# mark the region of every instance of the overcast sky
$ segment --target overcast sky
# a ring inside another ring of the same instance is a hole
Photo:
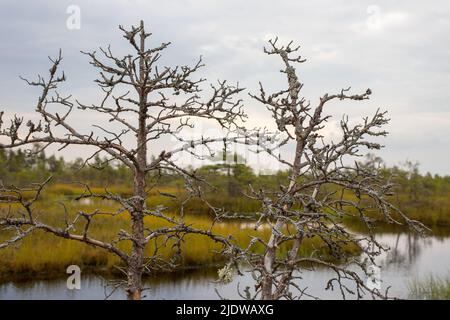
[[[343,114],[348,114],[352,120],[371,114],[379,107],[388,111],[392,120],[388,129],[390,136],[380,141],[387,147],[379,154],[391,165],[407,160],[419,161],[422,171],[450,175],[450,1],[396,0],[374,1],[354,0],[348,1],[326,0],[312,1],[205,1],[141,1],[137,0],[101,1],[24,1],[2,0],[0,14],[0,66],[2,73],[0,80],[0,109],[9,112],[32,113],[38,92],[19,79],[19,75],[31,77],[38,73],[45,74],[49,68],[47,56],[56,54],[60,47],[64,53],[64,69],[69,77],[64,89],[83,101],[98,100],[98,90],[92,81],[96,75],[79,50],[92,50],[110,44],[115,52],[126,53],[129,48],[117,28],[119,24],[129,26],[143,19],[154,35],[151,40],[155,45],[162,41],[172,41],[172,46],[167,50],[164,62],[169,65],[194,63],[199,55],[203,55],[206,65],[201,74],[214,82],[217,78],[238,82],[250,92],[255,91],[260,80],[270,89],[282,89],[284,84],[279,61],[263,54],[262,48],[270,37],[278,35],[281,41],[293,40],[302,45],[301,54],[308,62],[296,67],[305,85],[303,94],[313,102],[325,92],[337,92],[342,88],[350,86],[357,92],[372,88],[372,100],[358,104],[338,103],[331,105],[327,112],[335,116],[337,122]],[[250,125],[270,125],[270,119],[261,106],[246,98],[246,109],[250,117]],[[80,10],[80,29],[76,28],[71,19],[74,8]],[[83,126],[87,120],[80,116],[77,121]]]

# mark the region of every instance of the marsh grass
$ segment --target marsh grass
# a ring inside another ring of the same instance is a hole
[[[64,274],[67,266],[75,264],[86,270],[98,272],[116,273],[122,263],[117,257],[102,250],[77,242],[60,238],[38,231],[31,235],[12,247],[6,248],[0,251],[0,278],[6,279],[26,277],[42,274]],[[61,228],[65,228],[64,218],[67,211],[72,219],[76,211],[92,212],[98,209],[107,212],[112,212],[119,208],[116,204],[106,201],[96,201],[82,204],[54,192],[33,208],[42,221]],[[177,261],[178,270],[216,266],[224,262],[224,257],[217,252],[221,250],[221,245],[201,235],[187,235],[181,246],[181,255]],[[124,212],[116,216],[107,216],[97,217],[92,220],[89,235],[104,241],[112,241],[121,229],[129,232],[130,220],[128,212]],[[252,236],[259,236],[267,241],[270,235],[270,228],[260,228],[255,231],[253,226],[246,224],[241,221],[232,221],[215,224],[212,231],[223,236],[232,236],[235,242],[241,246],[246,246],[250,241]],[[328,248],[320,238],[314,237],[305,239],[299,254],[304,255],[316,254],[325,256],[329,254]],[[173,240],[165,243],[163,238],[156,242],[150,242],[146,249],[147,255],[152,255],[156,246],[159,246],[158,255],[163,258],[168,259],[174,258]],[[211,218],[203,214],[185,215],[185,223],[200,229],[209,229],[212,222]],[[159,218],[151,217],[145,217],[145,226],[151,229],[169,226],[169,223]],[[346,245],[342,248],[348,253],[359,254],[359,248],[355,245]],[[122,242],[118,246],[128,253],[131,246],[131,242]],[[82,220],[75,225],[75,232],[82,233],[83,227]],[[280,249],[280,256],[285,255],[290,247],[288,243]],[[259,252],[263,251],[263,245],[258,245],[253,249]],[[163,199],[156,199],[147,204],[151,207],[153,201],[158,202]],[[18,210],[18,206],[12,206],[10,210]],[[159,193],[155,193],[153,197],[160,197]],[[7,237],[4,233],[0,239]],[[74,194],[80,191],[75,189]],[[61,200],[65,200],[63,206]],[[174,211],[173,216],[178,215]]]
[[[121,262],[115,256],[85,244],[59,238],[40,232],[36,232],[13,247],[0,251],[0,279],[17,276],[58,273],[63,275],[67,266],[73,263],[82,266],[83,270],[118,272],[115,266],[120,266]],[[44,222],[64,228],[64,216],[63,203],[72,216],[78,211],[92,212],[97,209],[104,211],[113,211],[119,208],[113,202],[99,201],[85,203],[72,200],[78,195],[83,193],[84,189],[83,185],[55,183],[44,192],[42,200],[35,208],[41,218]],[[202,236],[196,235],[188,235],[182,245],[181,258],[177,262],[180,270],[220,265],[225,259],[216,252],[221,249],[220,245]],[[406,197],[400,196],[392,201],[398,201],[405,213],[414,218],[429,224],[448,224],[450,217],[449,210],[450,204],[447,198],[438,199],[436,206],[425,208],[423,203],[416,202],[408,204]],[[129,214],[124,212],[118,216],[95,218],[91,226],[91,235],[101,240],[112,241],[121,228],[129,233]],[[267,240],[269,236],[270,228],[262,228],[257,231],[239,221],[215,224],[213,231],[224,236],[231,235],[240,247],[249,243],[251,237],[257,235]],[[181,186],[164,186],[150,190],[147,205],[150,208],[160,205],[166,206],[175,217],[179,212],[179,204],[184,196]],[[224,207],[231,211],[248,214],[259,211],[259,203],[242,197],[227,197],[220,193],[207,194],[209,202],[219,207]],[[212,222],[210,209],[202,201],[194,199],[189,202],[185,209],[186,214],[185,221],[200,229],[208,229]],[[303,256],[309,255],[313,252],[320,255],[326,255],[330,252],[321,239],[313,237],[304,240],[299,254]],[[163,243],[162,239],[156,243],[149,243],[146,254],[151,255],[157,244],[161,257],[171,259],[174,255],[173,242]],[[169,225],[168,223],[153,217],[145,217],[146,226],[152,229]],[[125,197],[131,195],[131,189],[125,186],[110,186],[107,190]],[[354,245],[346,245],[343,249],[348,253],[356,255],[360,250]],[[91,187],[93,193],[105,193],[105,187]],[[362,228],[347,220],[345,224],[358,231]],[[128,251],[131,244],[123,241],[120,245],[123,250]],[[280,255],[285,255],[290,245],[284,245],[280,251]],[[82,229],[82,221],[76,225],[79,233]],[[264,248],[260,245],[253,250],[260,251]],[[0,206],[0,210],[8,210],[8,206]],[[0,234],[0,241],[9,235]],[[174,194],[175,198],[166,196],[163,194]],[[11,211],[19,208],[13,205]]]
[[[411,199],[411,196],[399,190],[398,194],[388,199],[411,218],[420,221],[429,226],[450,226],[450,197],[447,195],[432,195],[418,199]],[[220,191],[206,193],[205,197],[210,203],[217,207],[221,207],[225,208],[231,212],[236,212],[246,214],[251,214],[260,210],[260,202],[242,196],[230,197],[225,192]],[[172,212],[179,212],[180,202],[185,196],[183,187],[176,185],[163,185],[149,190],[149,198],[147,202],[148,206],[164,205]],[[43,194],[42,201],[53,201],[56,199],[72,199],[83,193],[84,188],[81,184],[57,183],[53,183]],[[200,215],[207,215],[212,212],[207,205],[199,199],[191,199],[185,207],[185,210],[191,214]],[[125,185],[114,185],[106,188],[98,186],[91,187],[92,192],[101,194],[107,190],[125,197],[131,196],[132,192],[131,188]],[[344,192],[345,198],[349,200],[358,200],[355,195],[349,192]],[[368,212],[369,216],[380,218],[377,212]],[[165,196],[162,194],[169,194],[175,196],[175,198]],[[393,216],[401,220],[399,216],[393,213]]]
[[[432,276],[431,276],[423,280],[415,280],[411,281],[408,285],[409,293],[410,298],[414,299],[433,300],[450,300],[450,278],[444,279]]]
[[[425,197],[422,199],[413,201],[409,199],[407,195],[403,194],[398,196],[394,202],[411,218],[420,221],[429,226],[450,226],[450,196],[440,196],[436,195]]]

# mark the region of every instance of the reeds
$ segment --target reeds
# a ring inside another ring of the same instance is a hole
[[[414,299],[435,300],[450,300],[450,278],[445,279],[433,276],[429,276],[429,277],[423,280],[414,280],[410,282],[408,286],[410,298]]]

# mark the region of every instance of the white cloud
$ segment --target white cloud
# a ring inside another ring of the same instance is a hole
[[[388,32],[397,27],[405,26],[410,20],[410,15],[406,12],[400,11],[388,12],[384,12],[381,7],[376,5],[372,5],[367,8],[367,15],[363,21],[356,22],[349,25],[349,29],[354,32],[360,34],[364,35],[381,34]]]
[[[204,0],[152,1],[97,1],[77,0],[81,13],[81,30],[66,30],[66,9],[73,1],[48,1],[30,2],[10,0],[4,2],[0,16],[0,37],[4,50],[0,50],[0,67],[2,71],[0,108],[12,112],[30,112],[35,104],[38,91],[28,88],[17,76],[43,74],[48,70],[47,55],[55,53],[61,46],[65,54],[63,65],[69,78],[63,92],[71,92],[85,103],[99,101],[98,92],[92,83],[95,73],[78,50],[95,50],[98,46],[111,44],[114,52],[126,53],[129,49],[116,27],[120,24],[128,26],[143,18],[154,34],[150,42],[156,44],[162,41],[174,42],[161,61],[167,64],[191,64],[202,53],[207,65],[200,73],[212,82],[218,78],[238,82],[252,92],[256,92],[260,80],[269,91],[277,91],[285,85],[284,75],[278,72],[283,65],[276,57],[264,55],[262,49],[268,39],[278,35],[281,44],[293,40],[302,46],[300,53],[308,61],[296,68],[305,84],[303,93],[314,103],[324,92],[336,92],[350,84],[356,93],[369,87],[375,92],[372,99],[362,104],[339,103],[327,109],[338,121],[344,112],[354,118],[373,113],[378,106],[387,109],[392,119],[391,134],[384,142],[387,147],[382,154],[389,162],[396,163],[407,158],[420,160],[425,170],[450,174],[448,162],[450,155],[449,124],[450,114],[450,68],[449,64],[450,4],[449,0],[435,0],[432,5],[422,0],[380,0],[376,1],[354,0],[339,2],[331,0],[305,1],[255,1],[220,0],[212,2]],[[244,94],[247,111],[250,115],[249,125],[273,125],[263,107]]]

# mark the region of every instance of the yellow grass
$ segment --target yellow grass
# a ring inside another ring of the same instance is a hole
[[[38,231],[29,236],[13,247],[7,248],[0,251],[0,277],[27,275],[41,273],[49,274],[53,273],[64,274],[67,265],[76,264],[97,272],[103,271],[110,272],[115,270],[114,266],[123,264],[117,257],[102,250],[82,243],[60,238]],[[217,251],[221,249],[221,245],[201,235],[188,235],[183,243],[181,259],[178,263],[180,268],[213,266],[225,261]],[[89,235],[101,240],[110,241],[115,238],[121,228],[129,233],[130,223],[129,213],[125,212],[117,216],[107,216],[97,217],[92,221]],[[238,245],[243,246],[248,244],[252,236],[258,235],[264,239],[268,239],[270,230],[266,227],[256,231],[250,226],[246,226],[239,222],[217,223],[212,230],[218,234],[226,236],[231,235]],[[64,228],[64,211],[57,197],[51,197],[34,208],[44,222]],[[65,204],[71,216],[78,211],[91,212],[98,208],[104,211],[114,211],[118,207],[109,202],[99,201],[87,205],[83,205],[75,201],[66,201]],[[328,252],[322,241],[316,238],[305,239],[300,255],[310,254],[315,249],[322,253]],[[206,216],[185,216],[185,222],[199,229],[208,229],[211,225],[211,219]],[[169,259],[174,256],[173,241],[163,245],[163,238],[157,243],[160,248],[157,253],[164,258]],[[145,226],[152,229],[170,225],[167,221],[154,217],[145,217]],[[156,244],[151,241],[145,250],[147,254],[152,255]],[[120,246],[124,251],[129,251],[131,242],[121,242]],[[82,233],[83,221],[79,221],[74,232]],[[353,253],[359,252],[356,247],[349,246],[345,249]],[[289,247],[284,246],[279,254],[284,254]],[[263,246],[257,246],[254,250],[261,251]],[[4,234],[0,238],[4,238],[8,235]]]

